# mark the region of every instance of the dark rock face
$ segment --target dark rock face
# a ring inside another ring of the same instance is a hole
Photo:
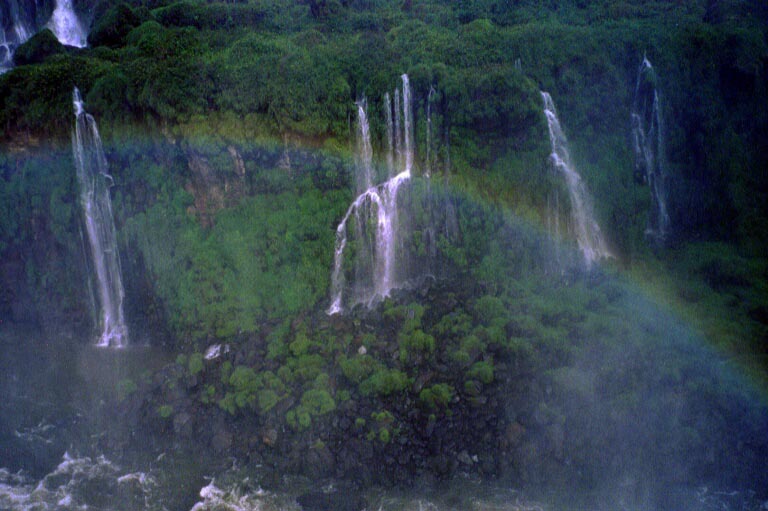
[[[326,491],[314,491],[305,493],[297,497],[297,501],[301,506],[304,511],[361,511],[367,507],[367,500],[362,496],[353,488],[346,485]]]

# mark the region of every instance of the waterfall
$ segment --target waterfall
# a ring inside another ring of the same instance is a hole
[[[72,0],[56,0],[54,11],[47,25],[62,44],[82,48],[87,45],[87,35],[78,19],[73,6]]]
[[[394,176],[394,130],[392,114],[392,106],[389,93],[385,93],[384,98],[384,102],[386,126],[387,146],[387,165],[388,177]]]
[[[9,70],[13,65],[13,55],[16,48],[28,40],[34,32],[27,20],[28,17],[22,6],[18,6],[18,0],[8,0],[4,10],[0,6],[0,73]]]
[[[366,110],[366,100],[362,99],[355,104],[358,108],[357,151],[357,193],[359,194],[370,188],[373,184],[372,155],[372,150],[369,125]]]
[[[551,161],[556,169],[564,176],[569,193],[571,205],[571,216],[575,236],[579,247],[584,257],[587,266],[599,259],[610,256],[606,246],[599,226],[594,217],[592,210],[591,200],[585,184],[572,163],[568,149],[568,143],[556,114],[555,106],[551,97],[547,92],[541,92],[544,103],[544,111],[547,119],[549,135],[552,147]]]
[[[331,278],[331,303],[327,314],[343,313],[345,303],[371,305],[378,299],[388,296],[393,288],[404,286],[404,272],[400,271],[405,265],[404,256],[398,257],[398,248],[403,242],[404,234],[398,218],[398,195],[403,184],[410,181],[413,158],[412,120],[410,90],[407,75],[402,75],[403,86],[402,119],[402,131],[400,127],[399,91],[395,91],[394,141],[387,140],[390,147],[401,148],[398,164],[402,164],[403,170],[383,183],[370,187],[358,195],[347,211],[337,228],[333,268]],[[357,246],[355,256],[355,279],[351,297],[343,298],[348,287],[344,273],[344,258],[348,243],[348,224],[351,219],[354,223],[354,237]],[[358,102],[358,135],[368,138],[357,145],[359,151],[369,151],[371,146],[365,104]],[[367,161],[370,167],[370,153],[357,155],[359,163]],[[357,164],[358,182],[362,181],[359,173],[372,172]]]
[[[73,137],[73,149],[85,225],[96,275],[97,296],[100,308],[101,333],[98,346],[124,347],[127,343],[128,337],[123,312],[123,301],[124,295],[117,242],[109,192],[109,188],[112,184],[112,178],[107,172],[107,164],[97,126],[93,117],[84,110],[79,90],[74,88],[73,100],[76,119]]]
[[[405,166],[405,171],[410,175],[413,164],[413,134],[412,130],[413,118],[413,113],[411,107],[411,100],[410,96],[411,92],[408,75],[404,73],[401,77],[403,84],[402,97],[403,95],[403,138]]]
[[[396,88],[394,92],[395,103],[394,108],[395,119],[394,120],[394,146],[395,160],[397,168],[402,168],[403,164],[402,151],[402,134],[401,125],[400,102],[400,94],[399,89]]]
[[[7,71],[13,64],[13,47],[6,37],[4,30],[0,30],[0,73]]]
[[[666,188],[667,174],[664,159],[664,148],[663,127],[655,72],[649,60],[644,57],[638,72],[631,115],[631,136],[635,160],[634,172],[636,180],[648,185],[651,195],[651,205],[646,231],[648,237],[660,244],[664,243],[668,234],[670,223],[667,207],[667,192]]]

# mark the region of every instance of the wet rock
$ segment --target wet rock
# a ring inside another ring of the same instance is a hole
[[[463,464],[466,465],[471,465],[475,462],[474,461],[470,456],[466,450],[462,450],[459,454],[458,457],[458,461]]]
[[[428,463],[430,470],[437,476],[443,478],[448,476],[452,472],[453,466],[452,461],[445,455],[442,454],[430,457]]]
[[[215,452],[220,453],[226,452],[232,447],[233,437],[232,433],[227,430],[225,426],[220,425],[214,433],[211,441],[211,445]]]
[[[303,473],[308,477],[312,479],[319,479],[330,476],[334,473],[335,463],[334,457],[330,450],[325,446],[317,446],[310,449],[306,454],[303,461],[302,468]]]
[[[507,425],[504,435],[503,440],[506,445],[510,447],[515,447],[519,446],[526,431],[524,427],[518,422],[514,422]]]
[[[192,433],[191,415],[185,412],[180,412],[174,416],[173,420],[173,424],[175,435],[188,436]]]
[[[270,446],[274,446],[278,439],[278,433],[277,429],[273,428],[266,428],[262,430],[262,441],[265,445]]]
[[[304,511],[361,511],[367,507],[367,500],[355,491],[348,488],[343,488],[332,491],[316,491],[305,493],[297,497],[297,501]]]

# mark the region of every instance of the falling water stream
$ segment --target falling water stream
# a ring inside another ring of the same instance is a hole
[[[112,185],[112,177],[107,173],[108,168],[96,122],[92,116],[85,111],[79,90],[74,88],[73,100],[76,119],[72,142],[84,221],[89,243],[97,291],[101,332],[98,345],[105,346],[123,347],[127,344],[128,334],[123,311],[124,291],[109,189]]]
[[[632,145],[635,157],[635,178],[650,187],[651,205],[646,231],[647,237],[662,245],[667,238],[671,224],[667,204],[667,171],[664,159],[664,136],[659,94],[656,85],[656,75],[653,67],[648,59],[644,58],[639,68],[631,116],[631,125]]]
[[[390,155],[389,159],[397,161],[401,171],[383,183],[369,187],[360,193],[350,206],[337,228],[333,270],[331,277],[331,304],[327,313],[334,314],[342,312],[345,306],[344,294],[347,284],[344,274],[344,258],[348,243],[348,221],[353,217],[355,221],[355,238],[360,244],[357,262],[355,293],[349,301],[352,305],[360,303],[371,304],[376,300],[388,296],[392,289],[402,284],[398,271],[398,264],[397,249],[401,235],[398,220],[398,195],[402,186],[410,181],[413,162],[413,145],[411,95],[408,77],[404,74],[402,78],[402,118],[398,109],[400,102],[400,92],[395,90],[395,113],[394,131],[391,126],[391,116],[387,115],[388,148],[396,153],[402,148],[396,159]],[[357,178],[358,186],[372,182],[372,162],[370,135],[365,102],[361,100],[358,105],[358,137]],[[373,233],[367,233],[365,228],[373,224]],[[389,136],[394,132],[394,142]],[[389,103],[387,94],[385,104]],[[366,240],[372,240],[370,246]]]
[[[74,10],[73,4],[73,0],[56,0],[55,8],[49,21],[48,26],[62,44],[75,47],[82,48],[87,45],[87,34],[83,27]]]
[[[600,228],[593,214],[591,200],[586,185],[573,164],[569,152],[567,139],[557,116],[554,103],[550,95],[546,92],[541,92],[544,103],[544,110],[547,120],[552,150],[550,158],[557,171],[564,177],[568,188],[571,205],[571,216],[575,238],[582,253],[587,267],[598,260],[610,256]]]

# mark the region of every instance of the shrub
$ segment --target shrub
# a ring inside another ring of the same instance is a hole
[[[431,410],[441,409],[447,409],[450,402],[455,392],[453,388],[449,385],[444,383],[440,383],[424,389],[419,394],[419,398],[422,404],[427,408]]]
[[[406,374],[401,371],[394,369],[380,369],[361,383],[359,389],[362,394],[368,396],[374,395],[379,396],[387,396],[404,391],[410,383],[410,380]]]
[[[484,384],[490,384],[494,378],[494,367],[492,363],[487,361],[479,361],[472,365],[467,373],[467,377],[479,380]]]

